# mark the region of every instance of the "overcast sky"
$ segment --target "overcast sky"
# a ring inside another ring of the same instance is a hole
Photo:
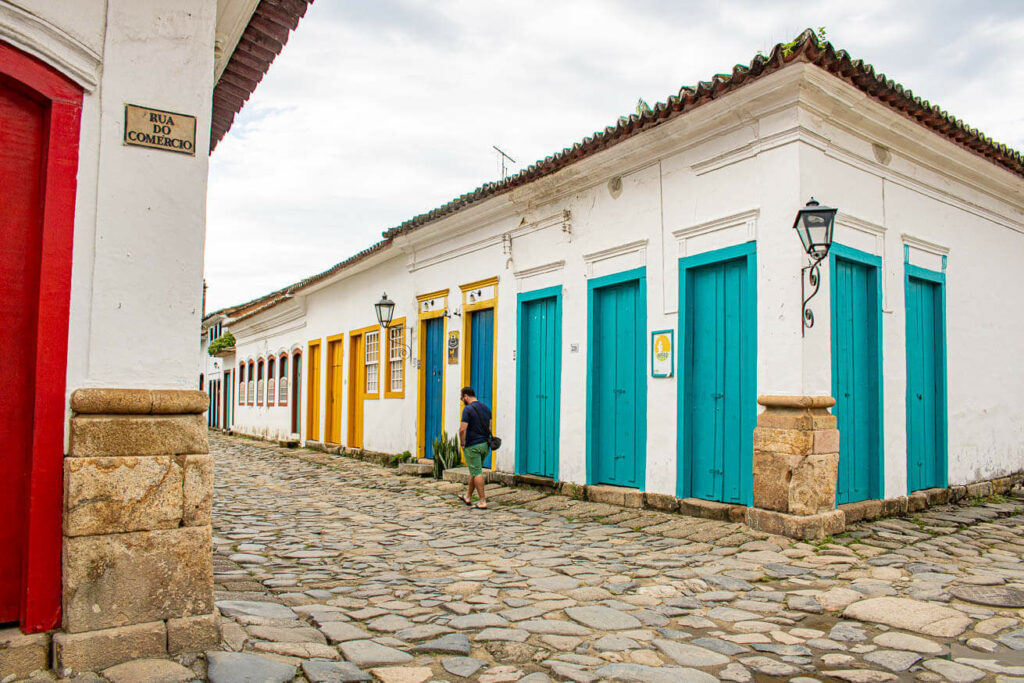
[[[1024,43],[1024,0],[993,0],[912,2],[868,0],[844,3],[804,0],[515,0],[317,0],[211,157],[206,250],[207,311],[248,300],[323,270],[377,241],[382,231],[501,176],[495,144],[525,167],[632,113],[639,97],[654,105],[684,86],[709,78],[797,36],[803,28],[825,26],[830,41],[1000,142],[1024,150],[1024,83],[1019,50]]]

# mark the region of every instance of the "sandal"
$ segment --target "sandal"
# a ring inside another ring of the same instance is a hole
[[[478,503],[478,504],[471,506],[476,510],[488,510],[490,507],[486,505],[482,506]]]
[[[467,499],[467,498],[459,494],[455,494],[457,498],[467,506],[472,506],[472,504],[471,499]]]

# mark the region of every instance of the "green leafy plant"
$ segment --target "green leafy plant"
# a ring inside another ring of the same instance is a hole
[[[408,450],[398,454],[394,454],[390,456],[388,461],[390,466],[395,467],[403,463],[411,461],[414,458]]]
[[[432,441],[434,468],[433,475],[435,479],[441,479],[443,475],[444,470],[456,467],[460,462],[461,458],[459,440],[456,436],[449,437],[446,431],[439,436],[434,438]]]
[[[225,349],[235,347],[236,341],[233,335],[230,331],[226,331],[219,337],[209,344],[208,353],[211,357],[212,356]]]

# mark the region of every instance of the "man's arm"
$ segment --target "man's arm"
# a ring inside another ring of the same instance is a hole
[[[468,423],[464,421],[460,422],[459,433],[460,444],[463,449],[466,445],[466,436],[468,427]]]

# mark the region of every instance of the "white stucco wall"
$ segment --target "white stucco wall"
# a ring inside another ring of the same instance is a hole
[[[32,53],[85,88],[79,146],[67,377],[67,393],[84,386],[166,388],[196,387],[195,335],[201,318],[202,274],[216,4],[202,0],[172,0],[156,3],[127,0],[80,0],[73,3],[39,0],[25,9],[11,5],[0,8],[0,38]],[[123,145],[124,105],[129,103],[197,116],[196,156]]]
[[[326,357],[326,336],[346,333],[341,440],[347,439],[349,331],[375,323],[372,305],[385,289],[412,330],[406,339],[417,350],[416,295],[447,289],[450,313],[462,308],[461,284],[497,276],[495,432],[505,441],[496,458],[499,470],[515,469],[516,294],[556,285],[562,286],[562,354],[559,479],[586,483],[587,281],[642,266],[646,269],[647,329],[643,331],[647,379],[646,491],[675,494],[677,482],[677,378],[650,378],[649,331],[678,329],[678,258],[757,240],[757,394],[831,394],[828,273],[812,306],[817,324],[802,337],[800,270],[807,260],[792,226],[795,214],[811,196],[841,209],[835,241],[883,256],[883,287],[885,496],[906,494],[905,381],[903,295],[903,246],[911,238],[911,263],[941,268],[941,252],[948,249],[949,480],[956,484],[1024,469],[1021,408],[1011,400],[1024,372],[1019,360],[1024,317],[999,294],[1022,289],[1018,264],[1024,254],[1024,182],[858,94],[850,87],[810,65],[787,69],[655,129],[578,162],[546,179],[479,203],[395,240],[385,251],[295,297],[303,312],[275,325],[276,307],[243,323],[237,360],[322,339],[321,359]],[[365,401],[364,447],[387,452],[416,451],[418,376],[409,361],[405,398]],[[237,409],[240,431],[274,436],[286,429],[284,409]],[[451,434],[457,429],[462,366],[446,366],[444,427]],[[884,164],[877,161],[873,144],[885,146],[893,156]],[[465,342],[463,316],[447,319],[446,332],[456,326]],[[326,366],[321,362],[321,414],[325,408]]]

